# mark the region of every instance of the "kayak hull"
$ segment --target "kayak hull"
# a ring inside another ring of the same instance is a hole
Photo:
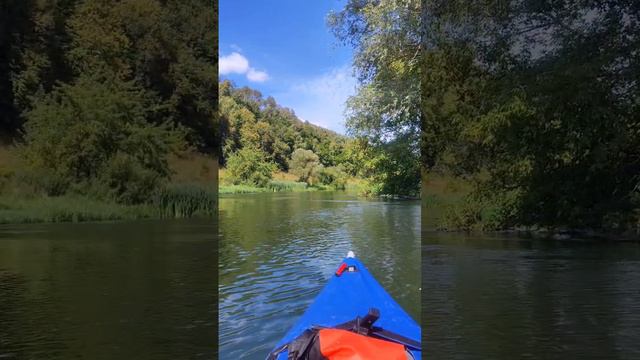
[[[320,293],[297,322],[278,343],[275,348],[279,347],[292,341],[307,329],[313,326],[333,327],[367,314],[370,308],[377,308],[380,312],[380,316],[374,325],[389,331],[420,342],[421,338],[421,331],[420,327],[381,286],[358,259],[354,257],[347,257],[342,261],[349,267],[355,267],[355,271],[344,271],[339,276],[334,274]],[[415,359],[421,359],[421,351],[412,350]],[[279,355],[278,359],[287,359],[286,350]]]

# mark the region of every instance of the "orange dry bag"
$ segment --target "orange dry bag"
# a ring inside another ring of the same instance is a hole
[[[282,345],[269,354],[267,360],[274,360],[285,351],[287,351],[287,360],[400,360],[414,359],[409,349],[415,349],[420,350],[420,342],[373,326],[374,322],[379,318],[379,310],[372,308],[367,315],[330,328],[315,326],[306,330],[292,342]]]
[[[335,360],[355,360],[376,359],[399,360],[406,360],[407,358],[405,347],[401,344],[358,334],[350,331],[337,329],[321,329],[319,332],[319,350],[324,359]]]

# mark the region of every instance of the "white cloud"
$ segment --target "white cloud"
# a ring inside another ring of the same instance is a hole
[[[224,75],[232,73],[236,73],[241,74],[246,73],[249,69],[249,62],[244,56],[234,51],[231,55],[224,56],[219,59],[219,73]]]
[[[258,82],[263,82],[267,80],[269,78],[267,73],[262,71],[258,71],[252,68],[250,68],[246,74],[247,78],[251,81]]]
[[[219,62],[219,74],[225,75],[230,74],[245,74],[248,80],[255,82],[265,82],[269,77],[267,73],[263,71],[259,71],[249,66],[249,60],[238,52],[234,52],[229,55],[220,57]]]
[[[297,83],[290,87],[285,93],[275,96],[278,102],[293,109],[299,118],[303,118],[312,123],[341,133],[345,133],[344,120],[345,104],[348,98],[355,93],[357,82],[352,73],[351,67],[345,66],[332,69],[322,74]]]

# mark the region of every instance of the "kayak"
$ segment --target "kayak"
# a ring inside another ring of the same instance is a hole
[[[402,344],[407,359],[421,359],[421,328],[384,289],[369,272],[365,266],[350,251],[345,259],[338,266],[336,271],[320,293],[295,324],[277,344],[266,359],[287,359],[288,351],[297,352],[290,345],[309,333],[309,329],[346,329],[375,338],[380,339]],[[344,336],[342,342],[349,341]]]

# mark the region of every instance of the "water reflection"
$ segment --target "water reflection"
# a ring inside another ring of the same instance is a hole
[[[211,221],[164,221],[120,224],[67,224],[8,226],[0,227],[0,359],[66,359],[75,358],[98,359],[185,359],[212,358],[216,352],[215,305],[215,237],[217,226]]]
[[[423,282],[424,290],[423,317],[427,354],[433,359],[512,359],[516,358],[547,359],[640,359],[640,253],[640,246],[633,244],[570,243],[526,240],[496,236],[481,238],[457,234],[426,232],[423,253]]]

